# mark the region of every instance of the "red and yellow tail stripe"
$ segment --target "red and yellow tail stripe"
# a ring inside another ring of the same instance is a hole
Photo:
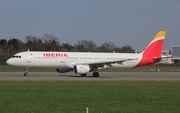
[[[162,47],[163,47],[164,40],[166,33],[166,31],[159,31],[148,46],[146,48],[143,52],[144,53],[153,53],[159,56],[161,56]]]
[[[165,35],[166,35],[166,31],[159,31],[156,35],[151,42],[142,53],[142,58],[139,63],[134,67],[137,67],[147,65],[152,64],[156,62],[158,62],[153,59],[157,58],[155,59],[159,58],[160,60],[161,56],[161,53],[164,41]]]

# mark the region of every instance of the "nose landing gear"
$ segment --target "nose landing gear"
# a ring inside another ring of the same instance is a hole
[[[28,68],[25,68],[25,71],[24,76],[28,76]]]

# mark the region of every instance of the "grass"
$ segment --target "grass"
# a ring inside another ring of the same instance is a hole
[[[89,113],[141,113],[179,113],[180,111],[180,82],[0,82],[0,112],[3,113],[85,113],[85,108],[89,106]]]
[[[178,69],[180,69],[180,67],[174,66],[166,66],[168,67],[164,66],[156,67],[148,66],[144,66],[146,67],[142,67],[131,69],[109,69],[97,70],[100,72],[149,72],[151,68],[152,69],[160,69],[160,72],[177,72]],[[23,72],[26,71],[22,68],[19,68],[7,66],[0,66],[0,72]],[[55,72],[56,70],[56,69],[36,68],[31,68],[30,67],[29,72]]]

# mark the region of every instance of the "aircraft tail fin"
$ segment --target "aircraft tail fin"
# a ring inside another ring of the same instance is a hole
[[[146,54],[153,54],[159,57],[161,57],[161,53],[164,41],[165,35],[166,35],[166,31],[159,31],[156,35],[151,42],[142,53],[144,54],[148,53]]]

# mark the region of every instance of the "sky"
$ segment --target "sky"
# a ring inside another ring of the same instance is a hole
[[[58,37],[60,43],[69,43],[73,45],[82,40],[90,40],[94,41],[98,46],[105,42],[112,42],[121,47],[127,45],[131,45],[135,49],[144,49],[150,42],[159,30],[166,30],[167,34],[166,33],[165,41],[163,49],[167,50],[171,50],[171,45],[180,45],[180,0],[0,0],[0,39],[8,39],[17,38],[25,42],[25,36],[31,35],[40,38],[45,34],[51,34]]]

